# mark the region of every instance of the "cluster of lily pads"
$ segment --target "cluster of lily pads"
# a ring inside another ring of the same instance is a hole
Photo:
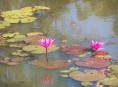
[[[25,57],[35,54],[44,54],[45,52],[45,48],[38,44],[38,40],[42,38],[42,37],[46,37],[42,34],[44,33],[38,32],[33,32],[29,33],[26,35],[21,34],[16,32],[17,33],[5,33],[0,35],[0,46],[9,46],[11,48],[17,48],[17,50],[16,50],[11,53],[13,56],[20,57]],[[60,48],[56,45],[52,45],[52,46],[48,48],[48,53],[58,50]],[[0,63],[5,63],[6,65],[6,62],[3,62],[7,60],[3,57],[1,60],[2,62]],[[9,63],[12,58],[8,58],[7,61],[8,61],[9,59]]]
[[[72,61],[73,61],[75,65],[75,66],[73,70],[68,69],[60,71],[61,75],[59,76],[65,77],[69,77],[75,80],[80,81],[83,86],[88,86],[93,84],[91,83],[95,81],[103,85],[113,85],[118,86],[118,63],[111,62],[113,61],[113,60],[111,55],[107,52],[102,50],[98,51],[94,50],[89,47],[88,47],[77,45],[64,46],[66,45],[62,46],[61,45],[61,49],[64,53],[68,55],[72,55],[72,56],[77,58],[72,58],[71,62]],[[81,71],[81,69],[83,70],[85,71]]]
[[[35,7],[28,6],[30,7],[25,7],[20,9],[9,11],[4,11],[0,13],[0,16],[5,20],[1,21],[0,22],[0,29],[6,28],[7,27],[11,25],[11,23],[20,23],[18,22],[23,23],[29,23],[35,21],[37,18],[33,16],[33,12],[37,10],[46,10],[44,9],[49,10],[50,8],[49,7],[41,6],[33,6]]]

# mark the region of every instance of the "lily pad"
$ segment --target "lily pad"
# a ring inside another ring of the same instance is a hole
[[[44,60],[38,59],[34,59],[36,60],[33,60],[27,63],[31,64],[36,65],[43,67],[47,69],[53,69],[64,68],[70,66],[71,62],[67,62],[66,60],[61,60],[49,61],[48,63]]]
[[[11,58],[11,61],[14,62],[20,62],[24,60],[26,60],[22,57],[15,57]]]
[[[23,41],[26,37],[25,35],[19,34],[17,35],[16,35],[12,38],[11,39],[7,39],[7,42],[19,42]]]
[[[103,68],[109,66],[111,64],[110,60],[106,59],[92,58],[86,58],[82,59],[82,61],[79,61],[75,62],[76,65],[84,67],[93,68]]]
[[[13,33],[6,33],[1,36],[5,38],[10,37],[14,37],[15,34]]]
[[[118,65],[117,64],[113,64],[109,66],[109,69],[111,69],[111,73],[115,75],[117,79],[118,77]]]
[[[107,77],[106,76],[104,73],[101,73],[96,70],[85,70],[84,72],[76,71],[71,72],[69,75],[69,77],[75,80],[80,81],[96,81],[101,80]]]
[[[27,33],[27,36],[32,37],[30,36],[42,35],[44,34],[41,32],[30,32],[32,33]]]
[[[19,22],[23,23],[27,23],[35,21],[37,18],[33,17],[27,17],[19,20],[21,21]]]
[[[112,77],[108,78],[110,77],[108,77],[104,79],[99,81],[101,83],[104,85],[117,85],[118,87],[118,79],[114,76]]]
[[[41,46],[37,47],[40,49],[37,49],[31,52],[33,54],[39,54],[46,53],[45,48]],[[53,52],[59,49],[59,47],[57,45],[53,45],[48,48],[48,53]]]
[[[26,46],[26,44],[18,43],[13,43],[15,44],[10,44],[9,47],[21,48],[24,46]]]
[[[0,29],[2,29],[7,27],[11,25],[10,23],[4,21],[0,21]]]
[[[73,55],[77,55],[75,56],[82,54],[85,50],[86,48],[87,50],[87,47],[78,45],[73,45],[69,46],[65,46],[61,48],[63,49],[60,49],[65,52],[66,54]]]
[[[24,39],[25,43],[30,44],[34,44],[32,45],[37,44],[38,46],[38,40],[39,40],[44,36],[37,35],[33,36],[27,37]],[[30,35],[32,34],[27,34]]]
[[[28,54],[24,52],[21,51],[23,50],[17,50],[16,52],[12,52],[12,55],[17,56],[22,56],[20,57],[28,56]]]
[[[113,57],[107,52],[103,51],[97,51],[92,55],[96,58],[103,58],[101,59],[105,58],[103,59],[109,59]]]
[[[92,83],[87,81],[85,81],[80,83],[84,86],[88,86],[92,85]]]
[[[26,45],[28,46],[24,46],[23,49],[24,51],[28,51],[33,54],[39,54],[46,53],[46,49],[42,46],[38,45]],[[48,53],[58,50],[60,48],[56,45],[53,45],[48,48]]]

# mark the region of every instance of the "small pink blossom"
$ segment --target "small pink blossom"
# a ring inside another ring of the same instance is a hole
[[[92,40],[90,43],[90,47],[94,50],[101,50],[105,48],[100,48],[105,44],[103,42],[95,41]]]
[[[54,41],[55,40],[49,37],[45,37],[41,39],[37,42],[40,44],[40,45],[46,48],[47,48],[53,44]]]

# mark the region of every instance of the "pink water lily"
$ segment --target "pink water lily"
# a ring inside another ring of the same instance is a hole
[[[38,43],[42,46],[46,48],[46,60],[48,63],[47,52],[47,48],[51,46],[53,43],[54,41],[55,40],[49,37],[45,37],[43,38],[39,40],[38,39]]]
[[[42,38],[42,39],[38,41],[39,44],[44,47],[47,48],[53,44],[54,41],[55,40],[49,37],[44,37],[46,38]]]
[[[105,44],[103,42],[95,41],[92,40],[90,43],[90,47],[94,50],[95,50],[95,51],[104,49],[105,48],[100,48]]]

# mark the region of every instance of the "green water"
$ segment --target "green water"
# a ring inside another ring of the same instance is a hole
[[[46,35],[48,35],[54,38],[55,38],[56,43],[60,42],[63,39],[67,39],[69,44],[81,44],[88,45],[88,41],[93,39],[96,40],[96,39],[105,41],[106,42],[110,40],[110,41],[114,41],[118,42],[118,37],[117,39],[118,31],[118,0],[0,0],[0,12],[5,11],[17,9],[28,6],[32,6],[41,5],[47,6],[51,8],[51,10],[47,11],[35,11],[34,16],[38,18],[35,22],[26,24],[17,23],[19,24],[13,24],[9,27],[2,30],[0,30],[0,32],[19,32],[23,34],[36,31],[38,32],[42,32]],[[0,64],[0,87],[82,87],[79,82],[73,80],[69,78],[63,78],[59,76],[59,71],[63,69],[49,70],[48,71],[44,69],[43,68],[28,64],[26,60],[20,64],[15,66],[9,66],[2,64]],[[49,85],[45,85],[41,83],[40,78],[47,73],[53,75],[54,79],[55,79],[53,84]],[[57,52],[51,53],[48,58],[61,59],[66,59],[67,57],[62,52],[58,51]],[[118,45],[112,46],[112,49],[108,46],[106,49],[113,57],[114,58],[118,58],[118,50],[116,49]],[[1,47],[0,52],[1,55],[9,55],[10,57],[9,53],[12,49],[6,47]],[[76,23],[73,26],[72,23]],[[90,87],[95,87],[95,85],[94,85]],[[0,20],[2,20],[1,17]]]

